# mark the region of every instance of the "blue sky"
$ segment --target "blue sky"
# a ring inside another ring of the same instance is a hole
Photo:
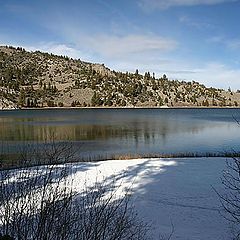
[[[240,0],[120,0],[20,0],[0,0],[0,45],[7,45],[22,46],[29,50],[40,50],[82,59],[86,61],[102,63],[114,70],[134,72],[137,68],[142,74],[146,71],[154,72],[157,77],[165,73],[172,79],[189,80],[195,80],[212,87],[240,89],[240,29],[238,25],[240,21]]]

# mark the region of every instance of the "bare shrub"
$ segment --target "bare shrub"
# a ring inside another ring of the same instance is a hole
[[[75,149],[72,143],[73,142],[68,141],[62,142],[56,142],[56,134],[52,133],[41,143],[36,144],[38,145],[32,145],[24,146],[19,150],[20,155],[18,163],[18,165],[23,166],[41,165],[46,164],[55,164],[71,162],[76,161],[76,155],[77,149]]]
[[[69,147],[62,145],[63,149],[58,146],[52,146],[45,151],[26,153],[24,155],[23,163],[26,164],[33,157],[42,157],[48,162],[47,166],[23,167],[19,169],[11,170],[0,170],[0,239],[28,240],[32,239],[37,240],[105,240],[126,239],[133,240],[147,239],[147,234],[148,226],[139,219],[132,205],[128,195],[121,197],[116,194],[116,189],[113,183],[97,183],[91,187],[86,187],[80,192],[75,191],[72,168],[70,164],[55,165],[65,153],[66,158],[71,157],[72,153]]]

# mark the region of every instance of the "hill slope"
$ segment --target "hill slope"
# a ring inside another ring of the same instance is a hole
[[[103,65],[84,62],[80,60],[72,59],[68,57],[39,52],[28,52],[22,48],[16,48],[4,46],[0,46],[0,109],[7,108],[36,107],[65,107],[108,106],[119,107],[123,106],[132,107],[159,107],[164,105],[169,107],[190,106],[236,106],[240,105],[240,93],[212,88],[208,88],[197,82],[189,82],[170,80],[165,75],[158,79],[148,72],[143,75],[139,74],[136,69],[136,73],[125,73],[112,71]]]

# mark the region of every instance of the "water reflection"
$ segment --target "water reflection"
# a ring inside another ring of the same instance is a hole
[[[239,110],[229,109],[133,109],[76,109],[74,110],[31,110],[4,112],[0,112],[0,134],[2,143],[13,146],[17,146],[29,142],[36,143],[47,141],[54,134],[56,141],[71,141],[81,145],[81,151],[86,154],[107,153],[156,153],[163,152],[167,153],[186,152],[215,152],[224,149],[230,149],[238,147],[238,142],[240,129],[231,116],[239,117]]]

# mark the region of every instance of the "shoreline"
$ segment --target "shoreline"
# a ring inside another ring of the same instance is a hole
[[[125,159],[126,158],[106,159],[108,158],[104,159],[85,161],[81,161],[57,162],[52,163],[48,162],[46,162],[35,164],[15,165],[10,166],[8,165],[3,165],[5,164],[0,165],[0,171],[3,171],[16,170],[28,168],[33,168],[47,166],[51,165],[52,166],[72,165],[91,164],[95,164],[111,162],[130,162],[130,161],[134,162],[150,160],[157,160],[166,161],[173,160],[177,161],[186,160],[191,160],[196,161],[200,159],[217,159],[234,160],[234,158],[238,158],[239,157],[226,156],[222,156],[218,155],[220,156],[184,156],[186,157],[182,156],[176,157],[178,156],[166,157],[141,157],[141,156],[133,158],[130,157]]]
[[[133,109],[165,109],[163,110],[168,109],[240,109],[240,105],[239,107],[228,106],[220,107],[214,107],[196,106],[189,106],[169,107],[165,106],[157,107],[120,107],[122,106],[114,107],[109,107],[103,106],[101,107],[41,107],[25,108],[27,107],[21,108],[10,108],[0,109],[0,111],[11,111],[30,110],[58,110],[62,109],[62,110],[81,109]]]
[[[181,153],[157,154],[118,154],[109,155],[87,156],[83,157],[79,156],[71,160],[66,162],[62,161],[52,162],[45,161],[36,163],[37,162],[30,162],[23,164],[18,161],[19,157],[18,154],[12,153],[14,154],[0,154],[0,157],[7,159],[0,164],[0,170],[20,169],[27,167],[33,167],[47,165],[75,164],[88,163],[96,163],[112,161],[125,161],[153,159],[159,159],[166,160],[173,159],[177,160],[186,159],[199,159],[204,158],[208,159],[209,158],[215,159],[222,158],[229,159],[240,158],[240,152],[228,152],[216,153],[206,152],[202,153],[192,152],[179,152]],[[10,160],[10,162],[7,161]]]

